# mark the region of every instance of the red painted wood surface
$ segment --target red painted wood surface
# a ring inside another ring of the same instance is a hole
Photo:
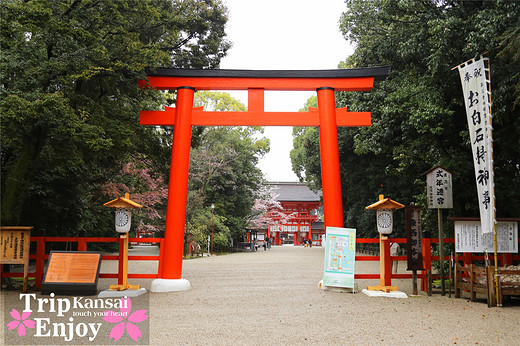
[[[320,142],[320,153],[322,181],[324,220],[325,230],[329,227],[344,227],[343,217],[342,195],[339,158],[338,139],[337,132],[335,103],[334,90],[330,88],[317,89],[320,128],[319,132]]]
[[[265,112],[257,110],[250,110],[246,112],[224,112],[202,111],[202,107],[193,109],[192,125],[197,126],[305,126],[320,126],[318,110],[312,110],[308,112]],[[341,127],[365,127],[371,125],[371,112],[347,112],[346,108],[335,109],[336,116],[335,125]],[[169,126],[175,125],[175,108],[166,106],[164,111],[141,111],[140,116],[140,125]]]
[[[166,214],[165,236],[164,245],[160,247],[161,256],[161,260],[159,264],[159,270],[160,278],[165,279],[182,279],[182,263],[184,243],[184,232],[186,216],[187,191],[188,187],[189,167],[192,121],[192,114],[195,89],[187,88],[180,88],[177,92],[177,106],[175,114],[175,121],[169,181],[168,198]]]
[[[173,90],[180,87],[189,86],[199,90],[238,90],[259,89],[277,91],[314,91],[319,88],[324,87],[329,87],[333,88],[337,91],[368,91],[372,89],[374,82],[374,77],[320,78],[228,78],[224,77],[218,78],[191,77],[148,76],[149,81],[140,81],[140,87],[146,86],[161,90]]]

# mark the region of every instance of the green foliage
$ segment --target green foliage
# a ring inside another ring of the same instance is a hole
[[[213,250],[216,252],[223,252],[228,250],[231,245],[231,234],[230,229],[225,225],[226,218],[216,213],[212,214],[209,207],[199,208],[196,211],[192,212],[192,216],[186,226],[186,234],[190,234],[193,240],[200,244],[205,251],[207,245],[208,237],[210,238],[213,230]]]
[[[471,151],[465,111],[458,73],[450,68],[487,51],[491,61],[491,75],[493,103],[495,178],[498,217],[511,217],[520,215],[519,206],[511,201],[517,199],[520,188],[520,152],[519,147],[520,119],[514,109],[515,98],[511,91],[518,86],[519,65],[508,60],[504,57],[519,57],[515,42],[520,24],[520,3],[503,1],[447,1],[347,0],[348,11],[342,16],[341,27],[344,36],[357,46],[354,54],[341,63],[339,67],[348,68],[383,65],[392,65],[392,72],[386,80],[376,83],[371,92],[336,93],[337,107],[347,107],[351,111],[372,111],[372,126],[365,128],[340,128],[338,133],[346,226],[357,228],[361,236],[377,236],[373,214],[363,208],[377,200],[380,193],[408,206],[412,202],[427,207],[424,172],[438,164],[453,172],[454,208],[447,213],[455,216],[478,216],[478,209]],[[303,132],[296,132],[293,165],[300,176],[304,174],[314,182],[320,182],[318,131],[307,129]],[[423,230],[436,230],[436,212],[423,208]],[[396,235],[404,235],[402,223],[397,225]],[[396,221],[405,219],[397,214]]]
[[[0,86],[1,112],[1,174],[2,224],[35,226],[34,235],[75,235],[81,228],[89,235],[113,235],[113,216],[101,207],[108,197],[101,192],[101,187],[130,160],[130,154],[143,154],[149,161],[152,169],[163,174],[169,165],[168,133],[139,125],[139,110],[156,109],[162,104],[163,97],[159,91],[138,88],[137,80],[146,78],[146,70],[158,67],[215,68],[231,44],[225,39],[224,28],[227,18],[226,10],[221,1],[139,0],[116,1],[74,0],[14,0],[1,2],[0,70],[2,82]]]
[[[253,204],[263,180],[262,172],[256,165],[259,158],[269,151],[269,141],[265,138],[257,136],[263,132],[263,128],[245,127],[199,127],[194,129],[192,139],[192,148],[190,156],[190,172],[187,214],[188,229],[193,233],[198,233],[208,235],[207,220],[201,220],[201,215],[205,215],[211,204],[215,205],[214,214],[222,225],[217,233],[229,240],[241,241],[251,215]],[[196,92],[194,104],[210,110],[227,111],[245,111],[245,106],[226,93],[214,92]]]

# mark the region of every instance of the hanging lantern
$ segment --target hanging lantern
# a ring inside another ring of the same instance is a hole
[[[381,210],[377,210],[376,214],[377,222],[377,228],[379,233],[382,234],[391,234],[393,230],[393,214],[392,210],[384,209],[379,209]]]
[[[115,229],[117,233],[124,234],[130,232],[131,220],[131,209],[138,209],[143,207],[135,202],[129,199],[129,194],[127,193],[124,197],[120,197],[104,204],[104,206],[115,208]]]
[[[393,210],[399,209],[405,206],[388,198],[386,198],[382,195],[379,196],[379,201],[365,208],[371,210],[376,210],[376,214],[377,228],[379,233],[383,235],[387,235],[392,233],[393,229]]]

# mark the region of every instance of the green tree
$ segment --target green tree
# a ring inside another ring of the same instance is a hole
[[[214,203],[214,233],[223,239],[241,241],[250,218],[254,202],[264,181],[262,172],[256,165],[260,157],[269,151],[269,140],[260,136],[263,132],[263,127],[196,127],[192,139],[192,150],[190,156],[190,175],[188,197],[187,220],[187,231],[193,234],[198,234],[201,240],[210,233],[208,218],[210,205]],[[219,111],[245,111],[246,107],[227,93],[204,91],[200,91],[195,94],[195,106],[203,106],[206,110]]]
[[[345,37],[357,46],[354,54],[341,63],[339,67],[350,68],[391,64],[393,70],[387,80],[377,83],[371,92],[337,93],[337,107],[346,107],[352,111],[372,111],[372,126],[367,128],[341,128],[338,132],[344,204],[346,224],[359,229],[362,235],[376,236],[372,213],[365,212],[364,207],[374,202],[381,192],[406,205],[414,202],[426,207],[425,172],[438,163],[454,173],[454,208],[449,215],[466,216],[478,216],[478,209],[471,151],[459,77],[451,68],[484,52],[490,57],[493,100],[493,113],[497,208],[499,218],[520,215],[520,209],[509,201],[517,199],[520,186],[520,155],[518,138],[520,119],[515,115],[513,91],[518,82],[513,77],[519,73],[519,65],[506,60],[506,54],[514,54],[514,30],[520,26],[520,4],[516,2],[498,1],[455,1],[433,0],[415,1],[375,0],[369,1],[347,0],[348,11],[344,13],[341,22],[341,29]],[[435,216],[425,209],[424,229],[435,229]],[[316,167],[305,165],[305,175],[319,177]],[[312,162],[319,158],[316,153],[308,161]],[[404,228],[398,227],[397,234],[402,236]],[[306,152],[317,153],[311,148]]]
[[[87,0],[14,0],[1,2],[0,70],[2,82],[0,86],[1,135],[1,224],[26,224],[36,226],[35,235],[45,230],[47,235],[74,234],[75,230],[83,228],[91,235],[112,231],[111,217],[101,206],[106,197],[100,193],[101,186],[130,159],[130,154],[141,153],[160,170],[166,166],[168,145],[164,132],[139,125],[139,110],[159,107],[163,98],[159,91],[138,88],[137,80],[146,78],[146,70],[158,67],[215,68],[231,44],[225,39],[224,26],[227,20],[226,9],[219,0],[154,0],[103,1]]]

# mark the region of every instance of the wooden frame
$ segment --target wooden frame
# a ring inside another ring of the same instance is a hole
[[[30,251],[30,233],[33,227],[8,226],[0,227],[0,251],[1,249],[0,258],[0,273],[1,273],[3,264],[23,264],[24,268],[23,283],[23,292],[27,293],[29,259]]]

